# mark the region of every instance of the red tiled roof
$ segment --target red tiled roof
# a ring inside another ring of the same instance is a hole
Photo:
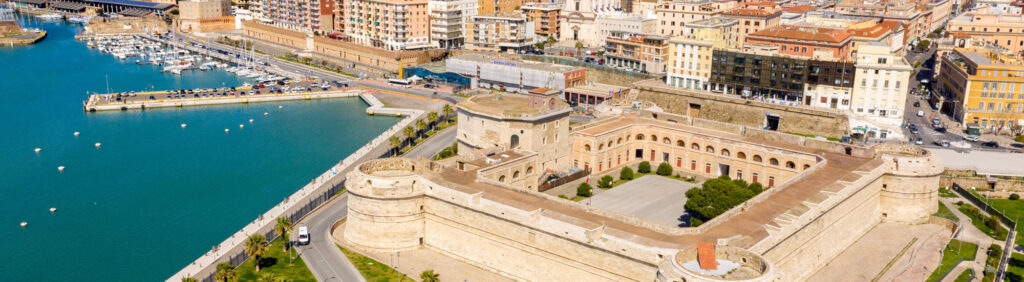
[[[762,30],[749,34],[747,38],[756,37],[761,37],[769,39],[801,40],[834,43],[841,43],[849,39],[851,34],[845,30],[839,29],[819,27],[809,27],[785,25],[781,25]]]
[[[766,10],[747,8],[737,8],[725,12],[723,14],[728,15],[745,16],[762,17],[766,17],[779,13]]]
[[[819,7],[817,7],[809,5],[799,5],[797,6],[787,7],[783,9],[785,11],[797,13],[804,13],[815,10]]]
[[[859,29],[851,29],[847,30],[854,36],[863,37],[870,37],[872,38],[880,36],[885,33],[891,31],[895,31],[900,25],[899,21],[887,20],[883,20],[870,27]]]
[[[698,254],[697,257],[700,268],[704,270],[717,270],[717,262],[715,256],[715,252],[713,243],[708,242],[697,242],[697,250]]]

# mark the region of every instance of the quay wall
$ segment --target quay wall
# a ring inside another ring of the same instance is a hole
[[[0,46],[6,46],[10,47],[17,46],[22,46],[31,45],[39,42],[46,38],[47,34],[46,31],[40,30],[34,37],[28,38],[15,38],[11,37],[7,38],[0,38]]]
[[[162,100],[154,100],[139,102],[131,102],[120,104],[97,104],[100,98],[99,94],[92,94],[84,107],[87,112],[104,111],[127,110],[140,110],[156,108],[175,107],[185,107],[211,105],[238,104],[282,101],[339,98],[361,96],[362,91],[358,90],[317,92],[297,94],[263,94],[258,96],[214,98],[193,98]],[[401,111],[392,109],[386,113],[397,114]],[[382,105],[375,105],[382,108]],[[372,111],[368,108],[368,112]]]
[[[393,136],[400,136],[402,129],[413,124],[415,120],[424,115],[426,111],[414,109],[378,108],[378,111],[393,111],[406,117],[329,169],[256,219],[192,262],[166,280],[168,282],[176,282],[188,277],[195,278],[200,281],[212,281],[217,264],[231,261],[236,267],[246,258],[244,251],[244,243],[250,234],[272,234],[277,217],[290,217],[293,222],[297,222],[317,208],[327,200],[320,197],[332,197],[336,195],[327,193],[338,189],[344,184],[346,171],[353,168],[353,165],[378,157],[369,153],[379,146],[387,146],[387,139]],[[379,101],[374,102],[366,101],[371,104],[382,105]],[[360,95],[365,99],[373,95]],[[317,203],[310,210],[310,203]],[[242,261],[234,261],[239,257]]]

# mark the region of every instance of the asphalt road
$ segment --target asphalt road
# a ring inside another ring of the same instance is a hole
[[[297,248],[302,258],[318,281],[366,281],[351,263],[329,238],[332,225],[347,215],[348,194],[346,194],[329,202],[296,224],[300,226],[304,225],[308,227],[311,234],[311,241],[309,245],[301,246]],[[436,134],[402,156],[409,158],[429,158],[454,142],[456,135],[456,127],[452,126],[441,131]]]
[[[908,94],[905,106],[904,122],[907,126],[904,129],[905,136],[908,136],[909,141],[913,141],[920,137],[923,144],[920,146],[931,147],[940,147],[935,143],[942,140],[955,141],[961,140],[962,136],[950,131],[942,132],[936,131],[932,126],[932,119],[939,116],[943,121],[948,120],[948,118],[933,108],[931,104],[927,101],[926,96],[912,94]],[[921,84],[921,80],[928,79],[934,86],[933,69],[937,61],[935,57],[936,51],[934,47],[925,52],[918,53],[913,51],[909,51],[905,58],[912,67],[916,62],[921,62],[921,67],[917,69],[910,82],[909,89],[919,89]],[[908,125],[915,124],[919,131],[917,134],[912,134]],[[918,116],[918,111],[924,111],[924,116]],[[914,102],[918,102],[921,106],[915,107]]]

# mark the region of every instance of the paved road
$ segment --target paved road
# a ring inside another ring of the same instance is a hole
[[[330,201],[296,225],[308,225],[311,235],[311,244],[297,248],[301,256],[318,281],[366,281],[328,237],[333,224],[347,215],[347,194]],[[439,132],[404,155],[408,158],[429,158],[444,148],[451,145],[454,141],[456,136],[456,127],[452,126]],[[369,155],[379,155],[383,150]]]
[[[925,96],[920,95],[908,94],[905,106],[904,122],[907,126],[904,130],[904,134],[912,140],[916,140],[919,136],[922,140],[922,146],[931,147],[938,147],[935,143],[942,140],[957,141],[963,138],[954,132],[939,132],[932,128],[932,118],[939,117],[945,120],[949,120],[945,116],[941,114],[930,105]],[[909,83],[909,89],[920,89],[921,81],[927,78],[933,86],[934,85],[933,70],[934,66],[937,62],[935,56],[937,50],[933,47],[927,51],[919,53],[913,51],[909,51],[905,58],[911,66],[918,62],[922,64],[917,70]],[[915,124],[920,131],[916,134],[910,133],[909,124]],[[918,111],[923,111],[925,115],[921,116],[917,115]],[[915,107],[914,102],[921,104]]]

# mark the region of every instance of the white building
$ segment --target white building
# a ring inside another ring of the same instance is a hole
[[[599,14],[612,13],[616,13],[621,7],[621,1],[615,0],[567,0],[564,7],[560,12],[559,17],[560,25],[560,36],[559,40],[563,46],[574,46],[576,41],[583,41],[587,47],[597,47],[602,38],[597,21]]]
[[[854,85],[852,110],[859,115],[869,116],[889,120],[893,123],[898,124],[902,121],[906,98],[913,69],[903,57],[891,53],[889,46],[883,43],[873,42],[866,45],[859,46],[856,55],[856,71]]]
[[[461,48],[465,42],[465,34],[466,26],[470,21],[470,17],[477,15],[478,7],[476,0],[431,0],[427,3],[430,16],[430,37],[431,41],[436,47],[450,49]]]
[[[531,90],[538,88],[544,88],[552,90],[561,90],[583,84],[586,77],[586,69],[584,68],[529,61],[511,60],[477,54],[466,54],[446,59],[446,71],[464,75],[473,79],[474,88],[478,87],[496,89],[501,89],[511,92],[527,93]]]
[[[652,15],[645,16],[637,14],[621,13],[616,12],[614,13],[603,13],[598,15],[596,22],[598,26],[597,32],[599,37],[596,45],[599,47],[605,45],[607,37],[612,36],[612,32],[617,32],[631,34],[653,34],[657,26],[656,22],[657,20],[656,16]]]

